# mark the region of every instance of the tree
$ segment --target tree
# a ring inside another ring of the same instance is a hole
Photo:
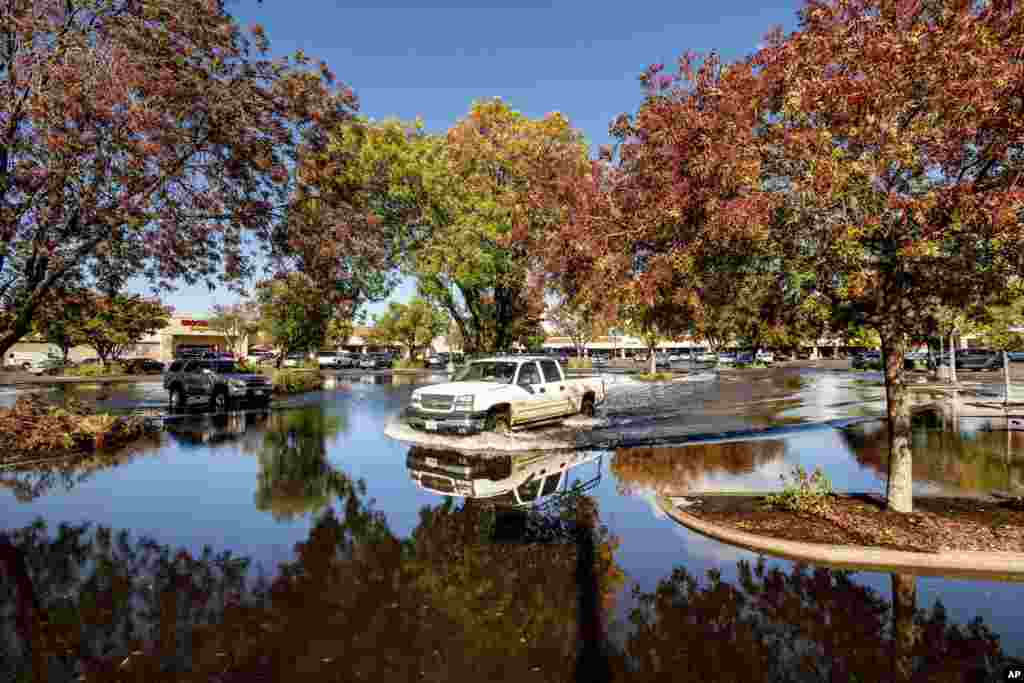
[[[902,376],[907,339],[933,333],[937,308],[964,310],[997,296],[1024,267],[1019,179],[1024,167],[1024,109],[1014,74],[1024,45],[1024,7],[1010,2],[906,3],[893,0],[828,0],[808,4],[801,14],[801,29],[787,37],[777,30],[750,63],[733,68],[758,68],[757,103],[745,107],[760,114],[755,145],[763,154],[765,183],[786,206],[786,218],[773,228],[770,240],[800,256],[805,270],[816,273],[815,290],[827,298],[836,317],[866,325],[879,333],[884,358],[891,453],[887,492],[890,510],[911,512],[910,398]]]
[[[119,359],[145,336],[152,334],[168,325],[173,309],[157,301],[137,295],[118,294],[110,296],[91,293],[82,303],[88,308],[85,317],[72,326],[72,336],[93,349],[105,366],[110,360]]]
[[[291,173],[298,151],[318,149],[323,129],[351,116],[356,103],[350,90],[333,88],[334,75],[321,63],[317,72],[301,52],[292,60],[271,59],[263,29],[243,33],[219,1],[193,0],[67,0],[13,0],[0,9],[0,277],[0,354],[29,332],[34,315],[56,288],[69,284],[121,286],[129,276],[141,275],[157,289],[169,288],[177,280],[238,285],[256,268],[250,241],[269,246],[272,226],[279,223],[292,191]]]
[[[447,328],[449,320],[445,313],[437,309],[424,299],[415,298],[408,304],[392,302],[386,312],[375,319],[371,335],[374,340],[384,344],[400,343],[406,347],[410,358],[415,358],[417,349],[428,345]]]
[[[322,183],[342,194],[351,194],[351,188],[368,188],[358,199],[402,246],[404,270],[418,278],[419,295],[448,313],[460,330],[467,351],[500,350],[531,336],[538,329],[543,312],[544,273],[534,265],[524,235],[553,222],[564,206],[534,206],[529,196],[584,168],[587,150],[581,135],[557,112],[535,120],[516,112],[499,100],[474,102],[469,114],[443,136],[426,135],[420,125],[390,121],[374,125],[361,121],[337,127],[328,153],[318,162],[325,169]]]
[[[89,314],[91,298],[85,290],[60,291],[60,293],[38,308],[33,320],[33,330],[61,350],[63,362],[67,363],[70,349],[85,342],[81,334],[81,326]]]
[[[336,313],[330,300],[309,276],[299,272],[293,272],[256,284],[256,298],[260,314],[260,324],[264,332],[271,338],[279,353],[275,366],[280,368],[284,357],[293,352],[309,352],[322,346],[327,338],[329,326]]]
[[[574,302],[568,297],[563,295],[551,306],[547,310],[546,316],[554,331],[558,334],[569,338],[575,349],[578,357],[582,357],[586,348],[586,344],[594,340],[607,330],[607,324],[597,318],[595,314],[587,305]]]
[[[258,327],[258,311],[254,303],[246,302],[232,305],[213,305],[213,314],[208,321],[209,327],[224,336],[227,349],[242,356],[246,350],[241,348],[242,340],[248,338]]]

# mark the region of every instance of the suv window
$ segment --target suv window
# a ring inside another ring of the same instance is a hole
[[[551,360],[544,360],[540,362],[546,382],[551,383],[561,381],[561,377],[556,363]]]
[[[169,372],[179,372],[183,365],[183,361],[175,361],[170,365]]]
[[[532,362],[521,364],[519,375],[517,382],[519,385],[532,384],[537,384],[541,383],[539,374],[536,363]]]

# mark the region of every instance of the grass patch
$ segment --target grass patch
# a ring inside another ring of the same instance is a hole
[[[120,445],[138,438],[145,433],[145,422],[137,416],[115,416],[105,413],[97,413],[69,399],[64,408],[48,405],[36,396],[20,397],[13,407],[0,409],[0,462],[12,462],[42,456],[58,456],[66,454],[84,453]]]
[[[641,381],[657,382],[658,381],[668,381],[674,378],[674,374],[670,372],[657,372],[653,373],[645,373],[634,376]]]
[[[593,369],[593,363],[591,359],[587,358],[569,358],[567,365],[567,369]]]
[[[283,394],[296,394],[320,390],[323,385],[323,375],[318,370],[287,368],[277,370],[273,370],[269,372],[275,392]]]
[[[425,361],[417,359],[415,360],[403,359],[393,361],[393,369],[400,370],[419,370],[424,369],[428,366]]]
[[[74,377],[102,377],[128,374],[124,365],[120,363],[110,363],[105,366],[101,363],[82,365],[63,369],[63,376]]]

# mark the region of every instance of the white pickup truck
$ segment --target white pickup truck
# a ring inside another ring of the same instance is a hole
[[[458,372],[452,382],[424,387],[414,391],[405,414],[409,426],[426,431],[467,434],[489,431],[504,433],[514,429],[562,419],[577,414],[592,416],[596,406],[604,402],[606,395],[604,381],[599,378],[566,379],[563,370],[557,361],[543,356],[502,356],[471,361]]]

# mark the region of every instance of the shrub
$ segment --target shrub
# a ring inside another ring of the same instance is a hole
[[[274,370],[271,376],[275,392],[287,394],[302,393],[322,389],[323,377],[319,371],[312,371],[304,369],[289,369]]]
[[[105,366],[101,363],[95,363],[79,366],[66,368],[64,371],[64,376],[81,377],[98,377],[128,374],[125,367],[122,363],[110,363]]]
[[[236,365],[238,372],[248,374],[255,374],[259,373],[259,369],[256,364],[244,359],[237,361]]]
[[[646,373],[637,375],[636,378],[642,381],[649,381],[653,382],[658,381],[667,381],[672,379],[674,375],[669,372],[658,372],[654,373]]]
[[[393,369],[404,370],[424,369],[427,367],[425,361],[418,359],[415,360],[401,359],[393,362]]]
[[[144,433],[144,423],[139,417],[117,417],[103,413],[95,413],[70,400],[62,407],[49,406],[36,396],[20,397],[13,407],[0,409],[0,458],[15,460],[28,456],[51,455],[79,452],[86,452],[136,439]]]
[[[587,358],[570,358],[568,361],[568,369],[593,369],[593,363],[591,359]]]
[[[797,512],[820,513],[828,508],[832,490],[831,483],[820,467],[816,467],[813,473],[809,475],[802,466],[798,465],[792,469],[791,479],[787,479],[786,475],[779,475],[783,485],[783,489],[780,493],[767,496],[766,502],[769,506]]]

